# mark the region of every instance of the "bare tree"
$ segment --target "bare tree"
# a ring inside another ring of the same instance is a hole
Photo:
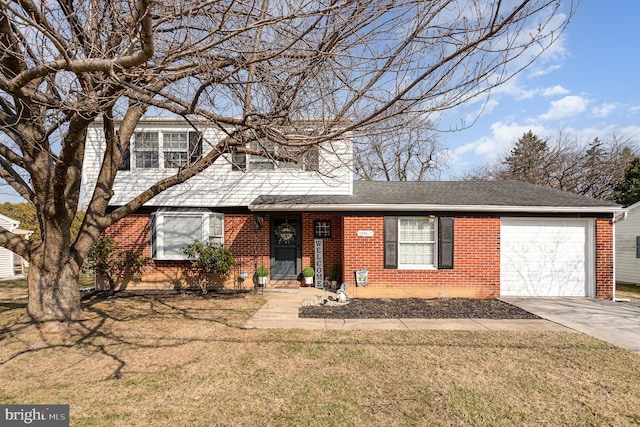
[[[469,180],[518,180],[559,189],[599,199],[614,200],[614,188],[623,178],[627,169],[636,156],[632,138],[615,134],[602,140],[598,137],[586,144],[575,138],[571,138],[561,129],[555,139],[542,139],[531,132],[526,133],[514,143],[512,150],[497,162],[482,166],[466,174],[462,179]]]
[[[31,243],[0,229],[0,244],[30,260],[28,313],[36,320],[68,320],[82,317],[78,291],[78,272],[92,245],[107,227],[137,209],[157,194],[198,174],[227,152],[263,154],[251,141],[269,141],[287,147],[285,158],[301,157],[316,144],[350,133],[356,136],[382,130],[389,119],[402,114],[434,114],[485,94],[528,65],[558,38],[573,10],[562,12],[559,0],[520,0],[516,1],[456,0],[305,1],[283,0],[241,1],[65,0],[0,0],[0,177],[37,209],[42,238]],[[115,176],[139,119],[150,112],[209,122],[227,135],[211,145],[198,161],[155,183],[122,206],[108,212]],[[78,237],[72,241],[68,230],[78,208],[82,167],[85,156],[87,128],[98,123],[107,139],[100,171]],[[298,119],[314,118],[318,126],[313,133],[295,129]]]
[[[354,173],[358,178],[367,180],[406,181],[420,181],[437,178],[442,170],[447,166],[448,152],[440,143],[439,135],[432,123],[428,120],[423,118],[412,118],[410,114],[390,119],[384,132],[369,134],[354,143]],[[393,129],[388,128],[394,123]]]

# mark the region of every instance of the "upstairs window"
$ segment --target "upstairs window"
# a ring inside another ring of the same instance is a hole
[[[185,167],[199,160],[202,154],[202,139],[199,132],[191,131],[138,131],[133,134],[129,149],[123,154],[123,161],[118,170],[130,170],[132,166],[136,169],[176,169]],[[134,154],[131,160],[130,153]]]
[[[188,163],[188,138],[186,132],[168,132],[163,134],[164,165],[164,169],[173,168],[178,168],[186,166]]]
[[[135,165],[136,169],[158,168],[159,153],[158,151],[159,145],[158,132],[135,132],[133,141],[134,147]]]
[[[314,147],[306,152],[302,160],[295,162],[284,161],[274,159],[277,157],[287,157],[287,151],[293,149],[270,142],[266,143],[260,143],[254,142],[249,145],[251,149],[261,150],[265,151],[265,156],[255,155],[247,155],[243,153],[234,153],[232,157],[232,169],[244,171],[261,170],[288,169],[312,171],[319,171],[319,151],[318,147]],[[295,152],[292,152],[291,157],[295,157]]]

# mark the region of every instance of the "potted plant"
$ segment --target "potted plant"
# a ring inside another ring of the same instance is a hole
[[[266,267],[262,266],[263,267],[258,267],[256,270],[257,281],[259,286],[265,286],[266,284],[267,277],[269,273],[268,269]]]
[[[310,267],[306,267],[302,270],[302,274],[304,278],[304,283],[305,285],[309,285],[313,284],[313,278],[315,274],[314,268]]]

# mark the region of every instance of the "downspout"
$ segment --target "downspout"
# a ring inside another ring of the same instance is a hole
[[[614,218],[612,220],[612,229],[613,237],[612,235],[613,257],[613,293],[612,300],[615,302],[628,302],[631,300],[628,298],[616,298],[616,237],[615,228],[617,223],[623,221],[627,218],[628,212],[629,211],[625,211],[618,215],[614,214]]]

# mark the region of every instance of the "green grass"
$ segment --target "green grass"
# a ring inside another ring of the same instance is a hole
[[[524,333],[510,332],[423,331],[345,331],[247,330],[242,327],[264,300],[253,294],[213,295],[209,297],[164,298],[150,297],[92,299],[85,304],[87,320],[69,325],[54,323],[39,325],[17,323],[0,338],[0,403],[70,403],[72,426],[227,426],[231,425],[302,426],[444,426],[637,425],[640,420],[640,356],[579,333],[567,332]],[[14,307],[14,315],[24,309]]]

